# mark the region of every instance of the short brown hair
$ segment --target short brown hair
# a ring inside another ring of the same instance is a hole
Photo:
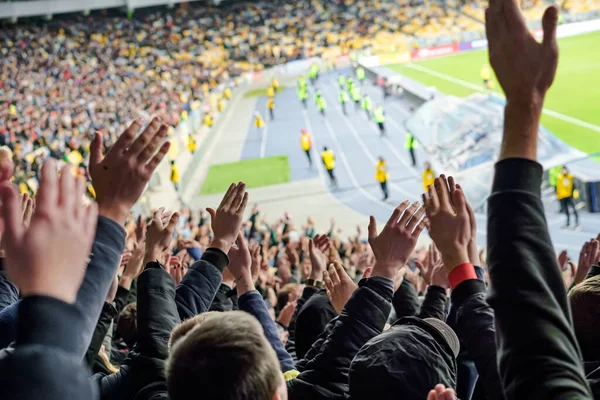
[[[168,344],[169,348],[170,348],[180,339],[184,336],[191,330],[201,323],[207,318],[213,314],[218,312],[216,311],[209,311],[195,316],[184,321],[174,328],[171,332]]]
[[[202,397],[229,400],[271,400],[283,378],[276,355],[264,334],[263,329],[256,319],[249,314],[239,311],[214,313],[207,315],[200,324],[190,324],[195,326],[180,338],[174,341],[165,368],[169,399],[174,400],[189,399],[192,393],[202,392]]]
[[[126,344],[130,349],[134,346],[137,340],[137,303],[133,302],[128,304],[122,311],[119,316],[115,332],[117,336],[122,338]]]
[[[596,276],[585,280],[572,288],[569,293],[569,298],[573,316],[574,329],[582,352],[584,361],[591,361],[600,359],[600,349],[597,345],[598,337],[598,332],[600,332],[600,276]]]

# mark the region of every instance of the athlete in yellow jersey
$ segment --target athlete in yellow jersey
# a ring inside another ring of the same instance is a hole
[[[492,88],[491,77],[491,72],[489,67],[486,63],[482,68],[480,72],[481,79],[482,79],[485,91],[487,91]]]
[[[424,166],[423,177],[423,182],[424,192],[427,193],[430,186],[434,184],[435,174],[431,167],[430,163],[429,162],[425,162]]]
[[[265,124],[264,120],[261,115],[257,110],[254,115],[254,127],[258,130],[260,131],[265,125]]]
[[[274,112],[275,104],[274,97],[270,97],[267,102],[267,107],[269,111],[270,119],[270,120],[274,120]]]
[[[180,177],[178,168],[176,164],[175,165],[175,160],[171,160],[171,174],[170,179],[174,186],[176,191],[178,192],[179,190],[179,185]]]
[[[330,178],[331,183],[333,188],[337,188],[337,181],[334,174],[335,164],[335,156],[332,150],[330,150],[325,146],[322,153],[321,152],[322,161],[325,167]]]
[[[305,128],[302,128],[301,133],[301,145],[307,156],[309,162],[309,166],[312,167],[311,151],[312,147],[312,139],[310,135]]]
[[[380,183],[384,196],[383,201],[387,201],[389,194],[387,186],[387,180],[389,179],[389,175],[386,163],[383,157],[379,156],[378,161],[376,167],[376,180]]]
[[[562,228],[569,228],[570,224],[570,215],[569,208],[572,208],[575,218],[575,229],[579,229],[578,218],[578,214],[575,205],[574,200],[575,188],[573,175],[570,174],[566,166],[564,166],[561,172],[558,176],[556,191],[557,193],[557,197],[561,204],[562,211],[566,213],[567,218],[566,225]]]
[[[206,113],[204,117],[204,123],[208,128],[212,127],[213,123],[213,119],[211,113]]]

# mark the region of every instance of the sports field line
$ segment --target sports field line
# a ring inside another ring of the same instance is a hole
[[[485,92],[480,86],[431,69],[417,64],[405,64],[406,67],[417,70],[450,82],[475,90],[475,91],[485,93]],[[600,133],[600,126],[589,123],[563,114],[546,108],[544,108],[543,113],[553,117],[596,132]]]

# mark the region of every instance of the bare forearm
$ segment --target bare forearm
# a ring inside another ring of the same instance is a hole
[[[508,101],[505,110],[505,116],[504,131],[500,159],[513,158],[523,158],[533,160],[537,160],[537,141],[540,117],[544,99],[540,99],[535,96],[525,96],[524,100],[514,101]]]

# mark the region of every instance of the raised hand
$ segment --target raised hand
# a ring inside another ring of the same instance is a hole
[[[59,180],[55,161],[49,160],[43,166],[40,186],[37,194],[36,209],[32,216],[28,227],[24,226],[20,199],[11,185],[5,184],[0,187],[0,193],[2,200],[2,216],[5,224],[4,243],[7,258],[6,272],[19,289],[23,296],[36,295],[51,296],[69,303],[73,303],[84,277],[86,261],[89,256],[95,232],[98,212],[96,205],[84,206],[83,201],[85,182],[74,177],[70,165],[64,166]]]
[[[399,269],[404,266],[414,250],[419,236],[425,226],[425,222],[422,218],[424,214],[424,209],[420,207],[418,202],[411,204],[407,201],[403,201],[393,212],[381,233],[377,235],[377,228],[375,218],[371,215],[368,229],[369,237],[369,243],[374,253],[376,262],[374,266],[372,276],[382,276],[393,279]]]
[[[577,270],[574,276],[574,283],[577,284],[583,281],[587,275],[591,267],[596,264],[600,261],[600,242],[594,239],[592,239],[584,244],[580,253],[579,261],[578,265]]]
[[[228,267],[227,267],[233,276],[235,280],[238,293],[238,297],[247,291],[254,290],[254,282],[252,278],[252,273],[251,269],[252,261],[247,242],[242,233],[239,233],[235,245],[230,247],[228,255],[230,261]]]
[[[489,46],[489,54],[490,62],[505,93],[508,101],[516,101],[543,100],[544,95],[553,82],[556,72],[558,61],[558,48],[556,40],[556,33],[558,18],[558,9],[553,6],[547,8],[542,18],[543,36],[543,43],[538,43],[529,30],[519,8],[518,0],[491,0],[485,13],[487,38]]]
[[[283,327],[287,328],[290,324],[293,317],[293,315],[295,311],[297,303],[296,301],[291,301],[286,304],[281,311],[278,317],[277,322],[279,322]]]
[[[260,245],[256,244],[250,248],[251,260],[251,273],[253,282],[257,282],[260,272],[262,265],[262,258]]]
[[[207,208],[207,210],[211,216],[211,224],[214,235],[214,237],[211,243],[211,247],[221,249],[226,255],[235,241],[240,231],[244,212],[248,202],[248,196],[245,183],[240,182],[237,184],[232,184],[224,196],[221,203],[217,209]]]
[[[168,126],[161,123],[161,119],[156,116],[137,138],[135,137],[143,126],[137,119],[124,131],[103,159],[102,154],[102,134],[97,132],[91,145],[90,150],[89,171],[96,194],[100,214],[123,225],[132,207],[139,198],[153,173],[156,168],[167,153],[170,145],[168,141],[163,143],[168,131]]]
[[[135,279],[140,275],[144,267],[145,245],[144,241],[141,244],[135,243],[134,248],[127,262],[122,276],[118,284],[124,288],[129,290],[134,279]]]
[[[469,262],[468,246],[471,239],[471,233],[469,217],[466,200],[461,190],[456,188],[450,193],[446,177],[442,175],[435,179],[434,185],[429,187],[429,195],[423,193],[423,200],[430,226],[430,235],[442,255],[442,259],[447,272],[452,271],[456,266]]]
[[[316,281],[323,281],[323,272],[325,271],[327,263],[327,256],[329,249],[330,245],[329,238],[325,235],[317,234],[314,238],[309,241],[309,254],[312,266],[310,277]]]
[[[184,276],[187,272],[187,268],[185,264],[185,261],[187,257],[187,252],[183,251],[181,253],[183,253],[180,257],[179,253],[177,256],[171,256],[169,261],[170,267],[169,274],[173,277],[176,287],[181,282]]]
[[[427,400],[456,400],[456,395],[454,390],[450,388],[446,388],[443,384],[438,384],[435,388],[430,391],[427,397]]]
[[[429,248],[427,257],[424,264],[417,260],[414,262],[420,271],[423,279],[428,285],[437,286],[445,288],[449,288],[447,273],[444,269],[443,261],[442,261],[440,253],[433,243]]]
[[[357,286],[348,275],[341,264],[342,263],[337,262],[331,263],[327,272],[326,270],[324,279],[326,288],[326,292],[332,305],[338,314],[341,312],[348,300],[357,288]]]
[[[176,225],[179,219],[179,213],[175,212],[169,217],[165,216],[162,208],[155,211],[151,223],[147,226],[146,241],[146,251],[144,259],[144,265],[151,261],[159,260],[163,254],[167,251],[170,245]],[[169,259],[166,264],[162,263],[165,268],[169,267]]]

